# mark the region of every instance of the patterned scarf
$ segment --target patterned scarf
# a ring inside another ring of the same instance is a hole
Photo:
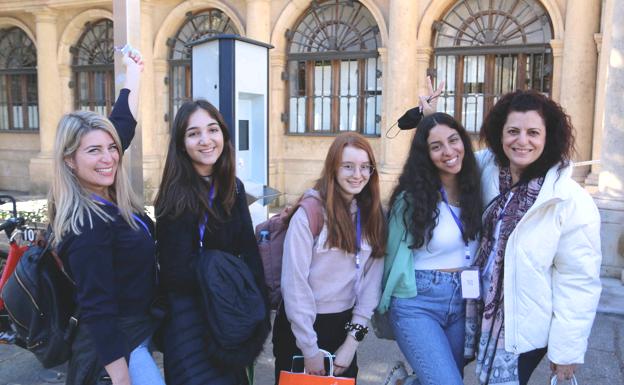
[[[474,265],[483,270],[491,254],[495,249],[494,262],[491,274],[491,285],[483,294],[482,299],[466,301],[466,336],[465,353],[466,357],[473,358],[477,352],[476,372],[481,385],[518,385],[518,355],[505,351],[503,278],[505,249],[509,237],[520,220],[534,203],[544,181],[543,176],[512,187],[511,170],[507,167],[499,170],[500,193],[485,211],[480,246]],[[501,221],[499,236],[494,240],[496,225],[499,220]]]

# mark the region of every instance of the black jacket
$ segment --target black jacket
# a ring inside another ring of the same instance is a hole
[[[205,319],[201,307],[201,294],[195,270],[199,253],[199,227],[200,215],[196,213],[186,213],[177,218],[164,218],[157,221],[158,252],[161,269],[161,283],[169,301],[170,309],[164,328],[164,360],[166,381],[168,385],[217,385],[237,385],[243,382],[241,373],[225,367],[211,360],[209,352],[213,347]],[[206,249],[215,249],[224,251],[242,258],[253,274],[258,286],[262,290],[266,306],[268,306],[268,298],[264,281],[264,273],[254,234],[243,183],[236,179],[237,197],[230,216],[210,231],[206,231],[203,242]],[[215,210],[222,212],[221,202],[214,201]],[[266,325],[269,329],[270,320],[267,313]]]

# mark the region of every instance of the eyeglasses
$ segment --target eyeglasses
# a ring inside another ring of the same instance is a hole
[[[342,173],[345,175],[351,176],[355,174],[356,169],[359,169],[361,175],[366,176],[370,176],[374,172],[375,168],[373,165],[368,164],[364,164],[357,166],[352,163],[343,163],[340,167]]]

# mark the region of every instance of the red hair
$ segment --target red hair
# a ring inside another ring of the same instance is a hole
[[[342,163],[343,150],[348,146],[363,150],[367,153],[371,165],[376,167],[376,161],[371,147],[367,140],[361,134],[351,132],[338,135],[331,145],[326,156],[323,170],[314,187],[319,193],[326,211],[328,232],[327,247],[336,247],[350,253],[356,253],[356,232],[355,225],[351,217],[349,203],[344,199],[336,178]],[[385,254],[386,236],[385,221],[383,215],[380,198],[379,176],[376,170],[371,173],[367,183],[360,193],[354,196],[360,209],[363,232],[363,237],[371,246],[372,250],[371,257],[376,258],[381,257]]]

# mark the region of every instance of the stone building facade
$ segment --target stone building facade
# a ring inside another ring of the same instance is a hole
[[[624,17],[622,7],[616,7],[617,0],[140,0],[140,45],[146,63],[141,88],[140,124],[142,128],[143,175],[146,198],[152,199],[162,171],[170,125],[178,105],[190,96],[190,57],[185,43],[211,34],[232,33],[271,44],[269,63],[269,184],[285,193],[284,201],[291,201],[318,176],[326,150],[336,133],[352,129],[367,135],[377,155],[384,196],[392,189],[405,159],[412,133],[402,132],[392,139],[386,134],[398,117],[417,104],[417,96],[425,92],[425,74],[448,83],[438,107],[460,119],[469,131],[477,132],[482,119],[499,95],[518,88],[534,88],[560,102],[571,116],[577,136],[576,162],[601,159],[602,163],[575,167],[575,177],[590,186],[603,215],[603,274],[620,275],[624,266],[624,155],[624,113],[621,100],[624,89],[624,33],[620,22]],[[3,0],[0,4],[0,190],[46,192],[50,180],[51,154],[56,125],[62,113],[81,108],[107,113],[114,99],[113,40],[113,0]]]

